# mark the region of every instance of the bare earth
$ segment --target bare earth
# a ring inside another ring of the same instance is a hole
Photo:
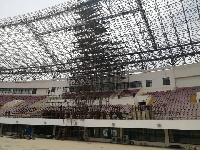
[[[63,141],[51,139],[44,139],[36,138],[35,140],[17,139],[13,139],[5,137],[0,137],[0,150],[172,150],[167,148],[153,147],[146,147],[130,145],[111,144],[109,143],[93,143],[95,142],[90,143],[74,141],[69,141],[67,140]]]

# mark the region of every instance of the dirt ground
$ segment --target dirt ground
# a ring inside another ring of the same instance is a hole
[[[65,140],[65,141],[50,139],[45,139],[37,138],[34,140],[18,139],[14,139],[6,137],[0,137],[0,150],[171,150],[167,148],[153,147],[148,147],[129,145],[125,145],[115,144],[105,143],[87,142],[89,143],[83,142],[73,141]]]

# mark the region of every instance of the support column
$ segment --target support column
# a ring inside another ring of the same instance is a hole
[[[165,146],[168,147],[170,146],[169,137],[169,133],[168,129],[164,129],[165,137]]]
[[[3,125],[4,124],[0,124],[0,135],[2,135]]]
[[[121,139],[123,140],[123,128],[120,128],[120,134],[119,134]]]
[[[53,133],[52,133],[55,138],[56,132],[56,125],[54,125],[53,129]]]
[[[89,140],[89,130],[86,128],[88,127],[84,127],[84,135],[83,136],[85,141],[88,142]]]

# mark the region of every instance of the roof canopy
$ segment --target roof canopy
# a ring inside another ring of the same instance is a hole
[[[121,71],[133,69],[148,69],[194,63],[200,61],[200,50],[199,46],[200,40],[200,0],[92,0],[76,1],[74,0],[54,7],[45,9],[37,12],[11,18],[0,20],[0,63],[1,79],[6,78],[21,80],[21,77],[42,79],[56,77],[54,76],[64,77],[75,72],[80,72],[89,68],[94,71],[100,66],[105,72],[116,67]],[[78,66],[83,67],[75,70]],[[87,65],[83,63],[90,61]]]

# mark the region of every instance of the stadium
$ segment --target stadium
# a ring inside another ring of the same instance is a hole
[[[78,0],[68,2],[31,13],[10,18],[0,19],[0,134],[11,135],[15,138],[54,138],[58,140],[72,140],[149,146],[170,147],[185,147],[189,145],[200,145],[200,139],[200,44],[200,0],[122,0]]]

